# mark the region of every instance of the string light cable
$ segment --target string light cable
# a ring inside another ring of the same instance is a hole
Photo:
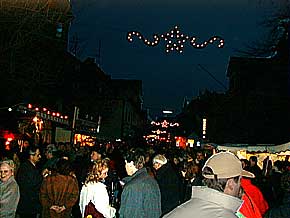
[[[218,42],[217,47],[219,48],[223,48],[224,46],[224,39],[218,36],[213,36],[209,39],[208,40],[201,43],[197,43],[197,38],[194,36],[184,35],[186,34],[181,33],[178,26],[175,26],[173,29],[166,33],[162,34],[153,34],[153,40],[150,40],[144,37],[140,32],[136,31],[131,31],[127,33],[127,40],[131,43],[133,42],[133,38],[136,37],[140,40],[146,45],[152,47],[156,46],[160,43],[161,39],[165,41],[165,49],[166,53],[177,51],[176,52],[182,53],[184,48],[184,45],[188,40],[192,48],[198,49],[202,49],[206,47],[210,44],[212,44],[217,41]]]

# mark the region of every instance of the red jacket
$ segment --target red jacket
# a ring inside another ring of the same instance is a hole
[[[252,199],[259,210],[262,216],[264,216],[264,215],[269,208],[268,204],[259,188],[252,184],[250,179],[244,178],[242,178],[241,181],[241,185],[244,190],[245,194],[247,195]]]
[[[243,203],[239,211],[245,218],[262,218],[262,216],[260,212],[258,207],[250,196],[245,193],[244,193],[242,197]]]

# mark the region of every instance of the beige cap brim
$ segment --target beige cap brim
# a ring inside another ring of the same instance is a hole
[[[248,171],[244,170],[242,170],[241,176],[249,178],[253,178],[256,176],[254,174]]]

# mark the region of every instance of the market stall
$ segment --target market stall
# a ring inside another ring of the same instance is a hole
[[[255,145],[243,144],[225,144],[217,146],[216,150],[221,151],[229,151],[234,153],[241,159],[248,159],[249,161],[250,156],[254,155],[257,156],[258,160],[258,164],[261,168],[265,159],[265,158],[269,157],[269,158],[273,163],[277,160],[279,160],[284,161],[290,154],[290,142],[287,143],[279,145],[267,144],[259,144]]]

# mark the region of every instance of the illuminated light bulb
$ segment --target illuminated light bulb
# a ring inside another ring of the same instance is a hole
[[[47,114],[50,114],[50,111],[47,111]]]
[[[169,47],[169,44],[167,44],[166,47]]]
[[[32,107],[32,105],[30,104],[28,104],[28,108],[31,109]]]
[[[220,44],[216,47],[220,48],[224,46],[224,40],[218,36],[214,36],[209,39],[209,40],[205,41],[201,44],[197,44],[195,43],[196,37],[194,36],[189,36],[185,34],[180,34],[180,29],[179,31],[178,26],[176,26],[168,32],[164,33],[160,35],[156,34],[153,35],[153,42],[152,42],[144,37],[140,32],[132,31],[133,32],[128,32],[127,36],[127,40],[132,43],[133,39],[132,35],[136,35],[139,39],[143,41],[144,44],[148,46],[154,46],[158,45],[161,39],[168,42],[166,44],[165,42],[166,48],[171,48],[166,50],[166,52],[169,52],[173,50],[178,50],[179,53],[182,50],[183,46],[181,44],[186,42],[186,40],[190,40],[190,45],[195,48],[205,48],[208,44],[218,40]],[[174,40],[178,41],[173,44],[172,44]],[[166,45],[169,44],[170,46]]]
[[[68,119],[68,116],[64,116],[64,119]]]
[[[35,111],[39,111],[39,108],[35,108]]]
[[[38,120],[39,119],[35,116],[33,119],[34,122],[37,122]]]
[[[53,112],[52,115],[55,116],[57,114]]]
[[[60,114],[61,113],[56,113],[56,117],[57,115],[59,118]]]
[[[59,117],[62,119],[65,117],[61,116]]]

